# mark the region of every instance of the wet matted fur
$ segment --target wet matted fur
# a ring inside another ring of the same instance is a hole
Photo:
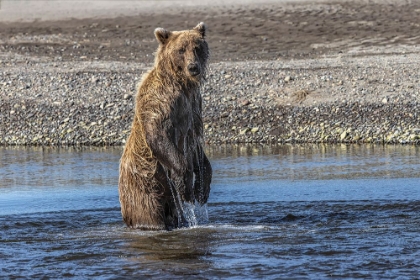
[[[134,117],[130,134],[126,143],[120,163],[119,192],[122,216],[128,227],[153,230],[168,229],[182,226],[183,221],[182,204],[186,202],[205,204],[208,198],[212,173],[211,165],[203,150],[203,136],[201,86],[205,79],[209,54],[208,46],[205,40],[206,26],[202,22],[191,30],[172,32],[159,27],[155,31],[155,36],[159,44],[153,68],[143,76],[136,96]]]

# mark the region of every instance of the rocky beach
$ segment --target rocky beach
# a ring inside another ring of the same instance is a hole
[[[152,31],[157,27],[177,30],[190,29],[202,20],[207,24],[211,57],[207,80],[203,88],[203,114],[206,143],[353,143],[420,144],[420,1],[314,1],[310,3],[296,0],[285,2],[252,2],[230,4],[182,5],[160,10],[158,5],[124,15],[118,13],[59,19],[1,18],[1,12],[7,13],[4,2],[0,11],[0,145],[123,145],[130,131],[136,87],[142,76],[153,64],[153,52],[158,48]]]

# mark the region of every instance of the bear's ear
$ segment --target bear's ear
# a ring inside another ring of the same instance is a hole
[[[171,32],[166,30],[163,28],[156,28],[154,32],[156,38],[159,43],[163,45],[168,42],[168,40],[171,34]]]
[[[202,22],[200,22],[195,28],[194,26],[194,30],[196,30],[200,33],[203,38],[205,37],[206,25]]]

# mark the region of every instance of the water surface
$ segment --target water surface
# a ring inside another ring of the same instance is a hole
[[[164,232],[145,232],[127,229],[121,219],[117,187],[120,148],[32,148],[12,147],[0,148],[0,276],[14,278],[99,278],[107,279],[140,277],[181,279],[220,278],[248,279],[255,278],[277,279],[302,278],[357,278],[404,279],[417,277],[420,264],[420,148],[412,146],[335,145],[288,146],[213,146],[206,148],[214,169],[212,189],[208,205],[208,222],[197,227]]]

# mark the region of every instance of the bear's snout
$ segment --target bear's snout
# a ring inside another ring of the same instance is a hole
[[[200,74],[200,69],[197,63],[192,63],[188,65],[188,70],[191,75],[192,76],[196,76]]]

